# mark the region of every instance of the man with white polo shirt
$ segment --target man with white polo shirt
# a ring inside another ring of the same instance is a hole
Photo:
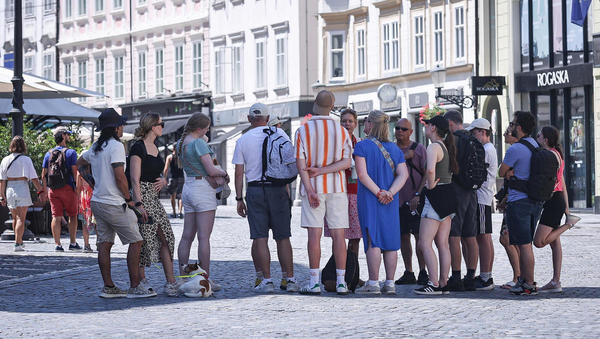
[[[248,120],[251,124],[251,129],[242,136],[236,143],[232,162],[235,166],[235,183],[237,207],[238,214],[243,217],[247,216],[250,228],[250,237],[253,241],[251,251],[256,273],[255,292],[270,293],[274,292],[274,285],[272,281],[270,269],[270,253],[268,245],[269,228],[273,233],[273,237],[277,244],[277,250],[282,271],[282,279],[280,288],[294,293],[298,290],[293,270],[293,255],[290,241],[291,231],[291,201],[286,185],[264,180],[262,170],[263,164],[262,153],[263,143],[269,132],[289,141],[287,134],[282,130],[274,126],[267,126],[269,119],[268,107],[261,103],[256,103],[249,109]],[[246,203],[243,196],[244,173],[247,179],[246,198]]]

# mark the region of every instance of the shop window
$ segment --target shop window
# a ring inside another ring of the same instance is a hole
[[[549,64],[549,37],[548,14],[548,0],[532,0],[533,18],[532,24],[533,34],[533,60],[535,69],[546,68]]]
[[[345,37],[343,32],[332,32],[330,35],[330,68],[331,72],[330,76],[331,80],[342,80],[344,76],[344,43]]]
[[[522,71],[529,71],[529,31],[528,16],[529,14],[528,1],[520,0],[520,16],[521,46],[521,66]]]

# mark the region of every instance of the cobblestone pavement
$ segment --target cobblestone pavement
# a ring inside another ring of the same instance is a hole
[[[560,336],[599,337],[600,331],[600,276],[595,256],[600,250],[600,217],[586,214],[576,228],[563,234],[563,294],[516,297],[497,287],[494,291],[455,293],[440,297],[420,297],[412,293],[412,286],[398,287],[398,295],[390,297],[339,296],[327,293],[320,296],[304,296],[280,292],[270,295],[257,295],[250,290],[254,280],[247,221],[236,216],[233,207],[219,207],[212,239],[212,277],[224,287],[210,299],[169,298],[164,295],[148,299],[136,300],[122,299],[104,300],[97,296],[102,285],[95,254],[72,253],[56,254],[51,237],[42,238],[46,243],[26,243],[27,253],[12,253],[12,243],[0,242],[0,337],[61,337],[84,336],[144,337],[187,336],[246,337],[318,337],[479,336],[505,337],[528,336],[551,337]],[[295,207],[292,234],[296,274],[302,284],[307,278],[306,232],[299,227],[299,209]],[[497,241],[501,215],[494,215],[494,232],[495,247],[494,279],[498,285],[513,277],[503,248]],[[113,277],[121,287],[126,287],[127,277],[125,262],[126,247],[116,244],[113,253]],[[541,286],[551,278],[550,248],[536,249],[536,278]],[[161,267],[157,266],[146,271],[151,282],[156,288],[164,284]],[[271,241],[273,277],[279,280],[280,270],[276,258],[275,243]],[[322,267],[331,254],[330,240],[324,239]],[[175,234],[178,239],[182,231],[182,219],[172,219]],[[360,253],[361,277],[367,278],[365,257]],[[396,276],[402,275],[403,267],[400,259]],[[193,247],[192,258],[196,258]]]

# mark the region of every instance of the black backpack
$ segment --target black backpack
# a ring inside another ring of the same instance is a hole
[[[485,151],[483,146],[479,140],[469,133],[463,130],[455,132],[454,134],[457,138],[457,160],[459,167],[459,173],[454,175],[455,182],[465,189],[471,189],[475,190],[480,188],[487,178],[487,169],[488,165],[485,161]]]
[[[57,189],[61,188],[65,186],[69,183],[69,170],[67,166],[66,155],[67,148],[60,149],[56,148],[51,151],[48,164],[48,168],[47,183],[49,188],[53,189]]]
[[[346,269],[345,278],[348,289],[354,292],[359,283],[359,269],[358,256],[348,248],[347,252]],[[331,292],[335,292],[337,279],[336,271],[336,267],[334,255],[333,254],[321,272],[321,276],[322,283],[326,291]]]
[[[510,180],[515,183],[509,186],[527,193],[529,198],[536,201],[547,201],[552,197],[557,177],[557,172],[559,167],[559,163],[556,156],[552,151],[539,147],[535,147],[529,142],[521,138],[519,142],[527,147],[532,152],[530,163],[530,173],[529,180]],[[521,189],[517,188],[520,184]]]

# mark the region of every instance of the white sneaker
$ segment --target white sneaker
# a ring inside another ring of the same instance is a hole
[[[23,244],[15,244],[14,248],[14,252],[22,252],[26,251]]]
[[[337,284],[336,289],[336,293],[339,295],[347,295],[349,292],[347,286],[347,285],[344,281],[343,283]]]
[[[141,282],[137,287],[133,288],[129,288],[126,298],[144,298],[153,297],[157,295],[153,290],[151,290],[147,289],[141,285]]]
[[[369,285],[367,282],[365,285],[357,289],[356,292],[358,294],[370,294],[379,295],[381,294],[381,290],[379,284],[373,285]]]
[[[569,228],[572,228],[575,224],[581,220],[581,217],[575,216],[577,215],[570,214],[568,216],[567,214],[566,223],[567,223]]]
[[[319,283],[312,285],[309,284],[301,288],[299,292],[300,294],[311,295],[320,295],[321,293],[321,286]]]
[[[267,281],[263,280],[259,285],[254,288],[254,292],[259,293],[273,293],[274,291],[274,285],[272,281]]]
[[[395,285],[390,285],[384,284],[383,288],[381,290],[382,293],[388,295],[395,295],[396,293],[396,289]]]
[[[286,291],[292,293],[298,292],[299,289],[297,283],[294,281],[288,280],[287,282]]]

